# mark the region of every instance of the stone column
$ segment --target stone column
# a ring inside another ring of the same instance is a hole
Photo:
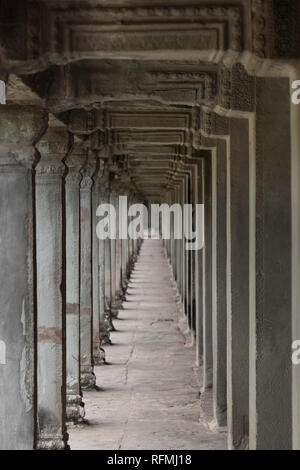
[[[127,280],[127,270],[128,248],[127,239],[121,239],[121,283],[122,295],[122,299],[125,300],[125,295],[128,283]],[[120,225],[120,229],[125,232],[125,229],[127,221],[127,213],[122,212],[121,215],[121,222],[122,228]],[[126,195],[126,191],[123,191],[122,196]]]
[[[256,215],[251,219],[250,234],[250,287],[251,291],[250,316],[250,449],[265,450],[287,450],[292,448],[292,428],[293,424],[292,405],[292,305],[291,301],[292,287],[292,268],[291,173],[291,113],[290,82],[288,78],[266,78],[258,77],[256,81],[256,160],[252,162],[250,176],[256,179],[256,191],[251,187],[251,216]]]
[[[117,236],[116,241],[116,286],[115,303],[116,309],[120,310],[122,308],[121,281],[121,241],[119,237],[119,233],[120,229],[119,224],[119,194],[120,193],[116,192],[115,203],[117,218],[117,223],[116,232]]]
[[[173,276],[175,277],[175,258],[176,260],[175,253],[175,241],[174,224],[174,220],[175,218],[173,213],[171,213],[171,221],[170,234],[171,254],[171,264]],[[175,202],[173,194],[172,194],[169,203],[171,207]]]
[[[117,269],[116,260],[116,246],[117,244],[116,239],[111,239],[110,242],[110,267],[111,277],[110,281],[111,281],[110,285],[111,293],[110,295],[111,299],[111,317],[113,318],[117,318],[118,314],[118,310],[116,304],[116,267]],[[116,194],[114,190],[114,189],[111,190],[110,199],[110,203],[116,210]],[[117,210],[115,214],[118,214]]]
[[[80,353],[81,361],[81,385],[84,390],[93,389],[96,383],[96,378],[94,373],[93,350],[93,329],[92,306],[92,198],[93,176],[96,170],[97,163],[95,153],[89,150],[88,160],[82,171],[82,179],[80,187],[80,219],[81,243],[80,252],[81,256],[80,277],[80,333],[81,349]]]
[[[178,288],[178,240],[176,239],[174,239],[174,277]],[[177,184],[174,189],[174,203],[177,204],[178,204],[177,188]]]
[[[132,266],[132,245],[131,240],[128,235],[127,244],[127,255],[126,266],[127,264],[126,273],[126,278],[127,286],[130,279]],[[129,195],[128,200],[128,207],[130,207],[131,203],[131,198]],[[128,224],[130,223],[130,219],[128,217]]]
[[[135,263],[136,263],[137,257],[137,240],[133,239],[131,239],[131,247],[132,255],[131,268],[131,272],[133,271]],[[131,201],[131,205],[137,204],[136,203],[135,195],[134,194],[133,197]]]
[[[92,191],[92,273],[93,311],[93,359],[95,365],[102,365],[105,361],[105,352],[101,346],[100,331],[100,281],[99,272],[100,252],[99,254],[100,241],[97,236],[96,229],[98,221],[96,215],[97,209],[100,201],[101,181],[103,170],[101,160],[98,160],[97,170],[93,178],[94,183]]]
[[[204,188],[205,220],[204,224],[205,228],[205,246],[203,252],[203,375],[204,373],[203,382],[204,389],[211,388],[213,384],[213,364],[212,341],[212,186],[211,163],[211,155],[206,155],[204,161]]]
[[[195,345],[196,329],[196,304],[195,306],[196,298],[196,286],[195,282],[196,282],[195,278],[196,272],[196,256],[197,252],[193,249],[190,253],[191,258],[190,275],[191,291],[190,295],[191,297],[190,301],[191,315],[191,334],[192,344]],[[191,184],[191,191],[192,195],[191,199],[191,203],[193,206],[193,214],[191,220],[192,226],[194,231],[196,227],[196,214],[195,210],[196,198],[196,192],[197,190],[196,185],[197,179],[195,173],[194,175],[195,169],[194,167],[193,172],[193,176]]]
[[[189,269],[190,261],[190,252],[186,249],[185,245],[185,241],[184,240],[185,262],[185,304],[185,311],[187,323],[187,330],[189,334],[190,332],[190,309],[189,300],[190,286],[190,273]],[[189,202],[189,178],[187,175],[185,179],[186,180],[185,187],[184,200],[184,204],[188,204]]]
[[[196,252],[196,258],[195,265],[196,273],[195,277],[196,285],[196,365],[199,366],[202,364],[203,358],[203,254],[204,248]],[[204,204],[204,159],[199,157],[200,162],[198,166],[198,179],[197,184],[198,200],[198,204]]]
[[[191,268],[191,252],[184,247],[185,251],[186,263],[185,271],[186,279],[185,305],[185,309],[187,321],[187,328],[191,338],[191,302],[190,304],[191,298],[191,291],[192,283],[190,266]],[[190,181],[190,177],[188,175],[187,180],[186,189],[185,204],[189,204],[191,195],[190,186],[191,185]],[[188,224],[190,224],[190,217],[188,214]]]
[[[227,195],[227,329],[227,397],[228,437],[230,449],[244,449],[248,447],[249,424],[249,124],[247,119],[231,118],[230,123],[230,153],[227,157],[228,190]]]
[[[300,201],[300,136],[299,132],[300,112],[300,105],[292,104],[291,114],[292,146],[291,171],[292,197],[291,205],[292,219],[292,319],[293,335],[292,339],[293,343],[297,341],[297,350],[293,350],[293,353],[299,351],[300,329],[300,317],[299,313],[300,297],[300,248],[300,209],[299,205]],[[292,367],[292,379],[293,387],[292,391],[293,407],[292,411],[293,417],[293,450],[300,450],[300,402],[299,398],[300,394],[300,365],[296,363]],[[295,79],[297,78],[299,71]]]
[[[187,253],[185,249],[185,241],[184,236],[181,242],[182,263],[181,265],[182,271],[182,303],[183,307],[184,319],[186,320],[186,284],[186,255]],[[181,200],[183,212],[183,224],[184,222],[184,205],[186,202],[185,196],[186,194],[186,181],[184,177],[183,180],[181,196]]]
[[[1,228],[0,249],[1,283],[0,312],[0,340],[3,352],[0,363],[0,388],[1,392],[0,409],[0,450],[32,450],[35,445],[35,327],[34,232],[34,221],[35,215],[33,177],[32,167],[37,156],[33,144],[47,128],[47,118],[44,112],[34,107],[0,106],[0,224]]]
[[[74,144],[71,155],[67,159],[68,173],[66,177],[65,199],[66,215],[66,344],[67,366],[67,420],[77,423],[82,421],[84,417],[84,405],[82,401],[82,395],[80,381],[80,276],[80,183],[82,179],[80,172],[86,161],[87,155],[87,151],[80,142]]]
[[[99,302],[100,324],[100,342],[101,346],[111,344],[110,335],[110,331],[106,313],[105,285],[105,256],[106,240],[99,240]],[[106,185],[107,183],[104,178],[100,180],[99,199],[99,204],[103,204],[106,203],[107,189]]]
[[[112,267],[111,262],[111,241],[109,238],[104,241],[105,269],[105,320],[108,331],[115,331],[115,329],[112,320],[112,312],[111,308],[112,304],[112,296],[111,281],[112,277],[111,270]],[[107,183],[105,195],[105,202],[110,204],[110,184],[108,181]]]
[[[227,369],[226,364],[227,342],[227,313],[226,308],[227,304],[226,279],[227,248],[226,239],[227,221],[226,217],[227,211],[227,200],[226,196],[227,190],[227,157],[226,140],[217,140],[215,143],[215,148],[212,152],[212,324],[213,356],[213,407],[216,424],[221,427],[226,426],[227,422]]]
[[[128,283],[127,280],[127,260],[128,256],[127,251],[128,251],[127,240],[122,240],[122,281],[123,295],[123,299],[125,299],[125,296],[127,288]]]
[[[128,254],[129,258],[128,259],[128,280],[130,279],[132,272],[134,264],[134,244],[132,239],[128,237],[128,245],[129,249],[128,250]],[[128,200],[128,207],[129,207],[134,204],[134,202],[133,193],[131,192],[129,197]],[[131,216],[130,221],[132,220],[132,217]]]
[[[37,145],[41,158],[36,168],[36,248],[37,270],[37,361],[38,441],[37,448],[42,449],[67,449],[67,436],[65,422],[66,396],[66,349],[65,338],[66,308],[65,301],[62,295],[62,288],[65,284],[65,266],[63,261],[65,257],[64,249],[65,245],[63,198],[64,194],[64,185],[63,176],[66,170],[63,160],[68,152],[70,143],[69,135],[64,126],[51,117],[49,121],[49,126],[46,133]]]

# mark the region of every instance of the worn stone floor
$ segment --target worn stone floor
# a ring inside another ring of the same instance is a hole
[[[135,449],[164,450],[196,449],[203,450],[226,448],[226,435],[208,431],[199,421],[199,391],[201,385],[198,381],[199,374],[194,365],[195,352],[193,348],[185,346],[185,338],[178,327],[179,313],[174,285],[171,278],[169,266],[163,251],[162,243],[157,240],[147,240],[143,244],[138,262],[132,275],[126,302],[115,323],[117,331],[112,334],[113,345],[106,347],[107,365],[96,367],[97,383],[101,390],[84,393],[84,399],[88,424],[69,429],[71,449],[92,449],[131,450]]]

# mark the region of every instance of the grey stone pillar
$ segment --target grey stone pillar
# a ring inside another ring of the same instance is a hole
[[[111,260],[111,241],[109,238],[104,241],[105,270],[105,320],[108,331],[113,331],[115,330],[112,319],[112,309],[111,311],[112,303],[112,292],[111,283],[112,275],[111,271],[112,267]],[[105,197],[105,201],[108,205],[110,202],[110,194],[111,190],[110,188],[110,184],[108,181],[106,188]]]
[[[176,245],[176,278],[178,294],[178,303],[181,303],[181,252],[181,248],[182,242],[180,239],[175,241]],[[180,190],[179,183],[177,184],[176,193],[176,202],[177,204],[181,204],[180,195]]]
[[[98,221],[96,215],[97,209],[100,201],[101,181],[103,170],[103,166],[100,160],[98,160],[97,170],[93,178],[94,182],[92,193],[92,275],[93,309],[93,357],[95,365],[102,365],[105,361],[105,352],[101,346],[100,331],[100,286],[99,267],[100,257],[99,248],[100,246],[96,231],[97,223]]]
[[[177,286],[178,296],[180,293],[180,240],[176,239],[175,242],[175,251],[176,255],[175,260],[175,278]],[[178,182],[176,185],[175,192],[175,202],[176,204],[180,204],[178,193],[179,194]]]
[[[105,256],[106,240],[99,240],[99,303],[100,325],[100,343],[101,347],[108,344],[111,344],[109,326],[106,315],[106,309],[105,286]],[[107,194],[106,181],[103,179],[100,180],[99,197],[99,204],[103,204],[107,202],[106,199]],[[105,360],[105,357],[102,359]]]
[[[34,197],[32,167],[37,156],[33,144],[46,129],[47,120],[43,111],[33,107],[6,106],[0,106],[0,224],[1,228],[0,247],[1,282],[0,313],[0,340],[2,348],[0,367],[0,388],[1,392],[0,409],[0,450],[33,450],[35,443],[35,388],[34,353],[35,349],[34,264]]]
[[[131,241],[128,236],[127,243],[127,258],[126,262],[127,266],[126,272],[127,282],[127,286],[130,278],[131,272],[132,249],[132,245]],[[129,208],[131,203],[129,200]],[[130,223],[130,219],[129,222],[127,223]]]
[[[299,105],[292,105],[291,114],[292,146],[291,171],[292,197],[291,205],[292,215],[292,311],[293,343],[300,340],[300,317],[299,313],[300,297],[300,291],[299,287],[300,283],[300,218],[299,216],[300,212],[299,204],[300,200],[300,161],[299,157],[300,151],[300,137],[298,124],[300,121],[300,109]],[[293,387],[292,391],[293,409],[293,450],[300,450],[300,402],[299,398],[300,394],[300,364],[293,364],[292,369],[293,374],[292,379]],[[297,350],[293,350],[296,354],[300,350],[297,342]]]
[[[185,243],[184,236],[183,238],[180,242],[181,248],[180,247],[181,255],[181,284],[180,282],[181,290],[181,298],[184,316],[185,314],[185,278],[186,280],[185,271],[185,254],[186,256],[185,247]],[[183,179],[181,187],[180,196],[180,201],[182,208],[182,209],[183,215],[184,213],[184,206],[185,200],[184,196],[185,192],[185,183],[184,179]],[[183,225],[184,223],[184,214],[182,220],[183,220]]]
[[[65,283],[64,248],[63,178],[66,168],[63,162],[69,148],[69,135],[63,126],[52,117],[47,132],[37,145],[41,158],[36,168],[36,248],[37,270],[37,336],[38,340],[37,351],[37,389],[38,449],[65,449],[67,445],[67,436],[65,422],[66,396],[66,383],[65,306],[65,302],[62,295],[62,287]]]
[[[191,268],[191,251],[187,250],[185,246],[186,262],[186,293],[185,304],[186,308],[185,308],[187,320],[187,326],[190,335],[191,333],[191,293],[192,289]],[[186,196],[185,203],[190,205],[191,197],[191,186],[190,177],[187,177],[186,192]],[[190,213],[188,219],[188,225],[191,222]]]
[[[228,437],[230,449],[243,449],[248,447],[249,421],[249,124],[247,119],[231,118],[230,123],[230,155],[227,160],[227,170],[229,177],[227,200],[227,216],[228,220],[227,229],[227,312],[227,396]]]
[[[255,170],[256,192],[251,191],[251,210],[255,201],[255,219],[250,226],[251,246],[250,286],[251,290],[250,317],[250,448],[260,450],[286,450],[292,448],[292,366],[291,355],[292,333],[292,306],[291,302],[292,284],[292,267],[291,180],[291,115],[290,82],[288,78],[256,78],[256,161],[252,162],[251,173]]]
[[[196,365],[199,366],[202,364],[203,358],[203,253],[203,249],[196,252],[195,268],[196,274],[195,273],[196,291]],[[204,162],[203,158],[199,158],[200,162],[198,166],[198,178],[197,182],[198,204],[204,204]]]
[[[87,151],[83,147],[81,143],[76,143],[73,147],[71,155],[67,158],[68,173],[66,177],[65,196],[66,218],[66,353],[67,357],[66,361],[67,365],[67,420],[77,423],[82,421],[85,415],[80,382],[80,183],[82,179],[80,171],[85,163],[87,156]]]
[[[117,233],[116,244],[116,284],[115,305],[116,309],[120,310],[122,307],[121,281],[121,241],[119,237],[119,233],[120,229],[119,224],[119,194],[120,193],[116,192],[115,203],[117,218],[117,225],[116,229]]]
[[[127,240],[122,240],[121,244],[122,248],[122,281],[123,295],[125,294],[127,287],[127,260],[128,256],[127,251],[128,251]]]
[[[173,212],[171,215],[170,240],[171,248],[171,263],[173,276],[175,276],[175,262],[176,258],[175,253],[176,252],[175,247],[175,241],[174,224],[174,220],[175,218]],[[173,194],[169,201],[170,206],[175,203],[174,196]]]
[[[191,312],[191,316],[190,314],[191,320],[191,327],[192,345],[194,345],[195,341],[195,333],[196,329],[195,324],[195,259],[196,253],[195,251],[191,251],[191,263],[190,268],[191,288],[191,294],[190,292],[191,299],[190,303],[191,307],[190,306]]]
[[[122,297],[123,301],[125,299],[125,295],[128,283],[127,282],[127,266],[128,252],[128,248],[127,239],[121,239],[121,283]],[[127,213],[123,213],[123,211],[122,211],[120,220],[121,224],[120,223],[120,228],[122,232],[125,231],[127,220]],[[122,196],[126,196],[126,191],[122,190]]]
[[[111,272],[110,284],[111,294],[110,292],[111,302],[111,314],[112,318],[117,318],[118,314],[118,310],[116,304],[116,271],[117,267],[116,262],[116,248],[117,244],[116,239],[110,239],[110,274]],[[110,195],[110,203],[116,210],[116,194],[113,188]],[[116,213],[117,215],[117,210]]]
[[[227,304],[226,279],[227,274],[226,270],[227,264],[227,248],[226,239],[227,221],[226,217],[227,211],[227,200],[226,196],[227,190],[227,160],[226,141],[216,141],[216,146],[212,153],[212,305],[213,359],[213,405],[215,421],[218,426],[226,426],[227,422],[227,369],[226,365],[227,343],[227,312],[226,308]]]
[[[80,187],[80,203],[81,243],[80,252],[81,256],[80,279],[80,333],[81,349],[80,354],[81,362],[81,382],[82,388],[86,390],[94,388],[96,383],[96,378],[94,373],[93,350],[93,329],[92,306],[92,196],[93,176],[96,170],[97,163],[95,154],[89,150],[88,161],[82,171],[82,179]]]
[[[204,163],[204,171],[205,211],[205,245],[203,253],[203,375],[204,373],[203,382],[204,389],[211,388],[213,384],[213,364],[212,341],[212,186],[211,163],[211,156],[206,155]]]

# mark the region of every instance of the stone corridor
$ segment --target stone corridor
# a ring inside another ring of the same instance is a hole
[[[300,49],[300,0],[0,0],[0,450],[65,450],[70,448],[227,448],[231,450],[300,450],[300,104]],[[155,205],[159,213],[155,231],[160,230],[164,243],[128,236],[128,227],[134,223],[148,230]],[[110,237],[98,237],[99,224],[114,217],[104,215],[101,208],[110,206],[118,214]],[[149,211],[145,226],[136,223],[136,205]],[[193,231],[204,242],[195,250],[186,245]],[[164,239],[159,218],[165,215],[170,231]],[[198,208],[204,208],[204,224],[199,225]]]
[[[85,392],[83,398],[85,403],[87,424],[69,429],[71,449],[77,450],[89,449],[94,450],[127,450],[142,449],[157,450],[194,449],[203,450],[226,449],[227,443],[226,434],[210,432],[200,420],[199,405],[199,395],[201,375],[195,365],[195,353],[179,326],[180,321],[182,329],[182,313],[176,300],[176,289],[161,241],[145,240],[137,263],[131,277],[127,297],[118,319],[114,321],[116,331],[111,334],[113,345],[106,347],[107,365],[95,367],[97,383],[101,383],[101,390]]]

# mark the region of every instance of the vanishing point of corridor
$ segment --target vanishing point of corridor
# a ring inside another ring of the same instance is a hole
[[[106,347],[107,365],[96,367],[97,383],[101,384],[101,390],[89,391],[84,394],[87,424],[78,425],[69,429],[71,449],[106,449],[119,450],[146,449],[156,450],[167,449],[226,449],[226,434],[209,432],[199,420],[200,413],[199,406],[200,374],[198,369],[193,366],[195,354],[194,349],[187,343],[179,325],[183,326],[181,316],[176,299],[176,290],[161,241],[155,240],[145,240],[142,246],[139,258],[131,277],[126,299],[115,323],[116,332],[112,333],[112,345]]]

